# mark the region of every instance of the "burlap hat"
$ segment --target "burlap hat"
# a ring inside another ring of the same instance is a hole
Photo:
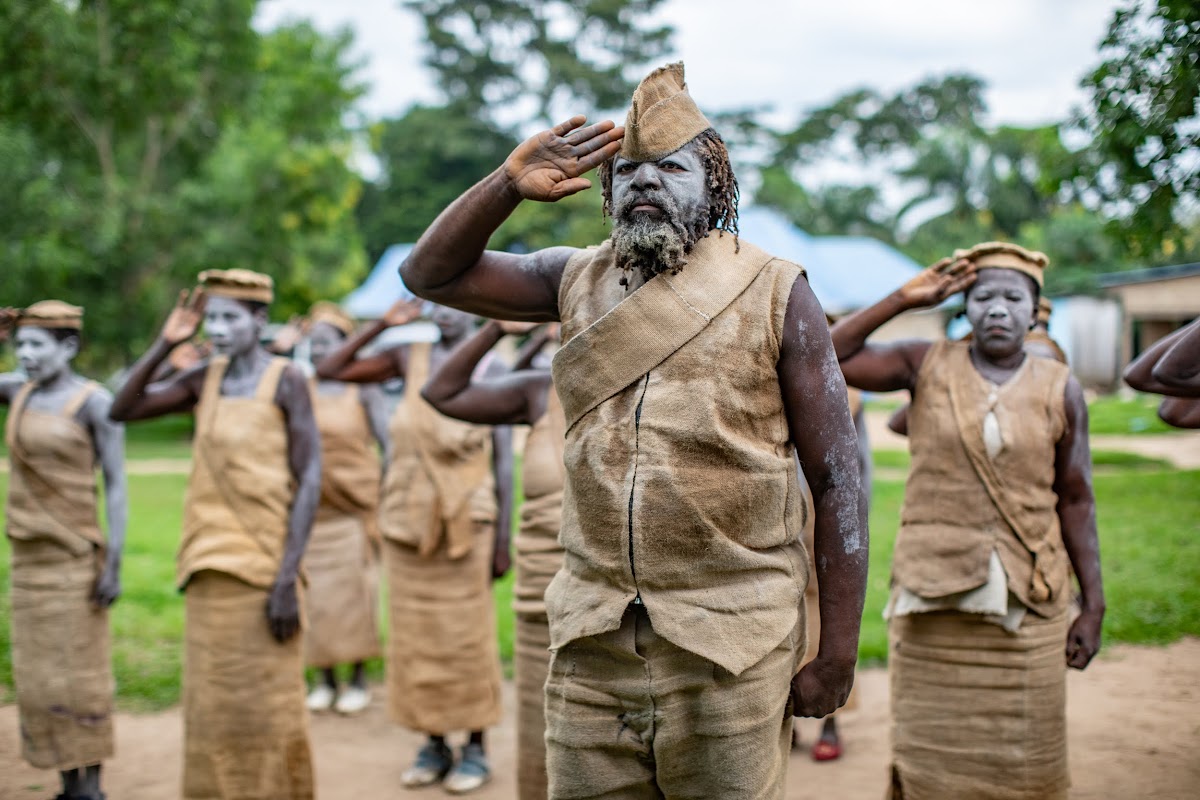
[[[684,63],[678,62],[656,69],[644,78],[635,91],[625,124],[625,134],[619,155],[624,159],[637,162],[655,161],[678,150],[704,131],[712,126],[688,93],[684,77]]]
[[[50,299],[38,302],[21,311],[17,321],[17,327],[25,326],[55,329],[67,329],[82,330],[83,308],[62,301]]]
[[[954,259],[967,259],[973,262],[977,268],[999,268],[1016,270],[1032,277],[1040,288],[1044,283],[1044,272],[1048,265],[1048,258],[1044,253],[1028,250],[1018,245],[1002,242],[985,242],[965,250],[961,249],[954,252]]]
[[[273,281],[270,276],[245,269],[236,268],[227,270],[206,270],[200,273],[197,280],[208,295],[226,297],[238,300],[270,304],[273,300]]]
[[[343,309],[337,304],[327,301],[319,301],[312,306],[309,312],[309,319],[312,324],[323,323],[327,324],[347,335],[352,334],[356,327],[354,319]]]
[[[1049,298],[1040,295],[1036,318],[1037,323],[1043,325],[1048,325],[1052,312],[1052,304]]]

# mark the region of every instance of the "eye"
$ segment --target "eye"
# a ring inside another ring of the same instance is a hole
[[[685,168],[677,162],[668,160],[659,163],[659,168],[670,171],[681,171]]]
[[[636,165],[630,162],[623,162],[617,166],[615,170],[617,174],[627,174],[631,173],[636,169]]]

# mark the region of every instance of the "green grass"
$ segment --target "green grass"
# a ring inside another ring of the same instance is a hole
[[[1106,642],[1168,643],[1186,635],[1200,635],[1200,471],[1157,470],[1141,462],[1105,455],[1100,458],[1113,464],[1095,477],[1108,606]],[[123,575],[124,595],[112,611],[114,667],[120,708],[138,711],[162,708],[177,702],[182,646],[183,599],[174,589],[174,554],[179,537],[184,475],[135,475],[130,478],[131,518]],[[890,562],[904,489],[903,480],[876,480],[871,517],[872,545],[870,572],[860,651],[864,663],[882,663],[886,657],[886,627],[881,615],[888,593]],[[0,653],[0,695],[10,686],[8,586],[8,541],[0,539]],[[508,669],[512,656],[513,620],[511,610],[512,574],[495,584],[501,654]],[[381,661],[371,662],[368,672],[377,680],[383,673]],[[0,473],[0,492],[6,491],[6,476]]]
[[[1155,395],[1140,394],[1131,399],[1123,399],[1116,395],[1103,396],[1094,400],[1089,404],[1089,430],[1092,435],[1103,434],[1117,434],[1121,435],[1165,433],[1179,432],[1158,418],[1157,411],[1161,398]]]

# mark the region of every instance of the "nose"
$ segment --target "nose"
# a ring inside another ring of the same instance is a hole
[[[987,316],[990,318],[1007,318],[1009,315],[1009,311],[1007,307],[1000,303],[996,303],[989,307],[987,311]]]
[[[633,175],[631,182],[631,188],[638,189],[650,189],[661,188],[661,183],[658,172],[655,165],[650,162],[645,162],[638,166]]]

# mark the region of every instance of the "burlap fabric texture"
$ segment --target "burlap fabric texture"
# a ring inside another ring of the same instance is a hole
[[[183,686],[185,742],[182,796],[187,800],[307,800],[315,795],[303,674],[303,634],[281,644],[270,635],[266,615],[268,592],[220,572],[203,570],[193,575],[186,589],[185,652]]]
[[[731,800],[781,800],[784,796],[791,735],[790,683],[803,654],[804,617],[763,659],[736,676],[705,658],[681,649],[655,633],[644,606],[631,605],[617,630],[573,641],[554,653],[546,689],[546,735],[551,799],[566,800],[597,798],[628,800],[697,797]]]
[[[324,393],[314,386],[313,403],[322,446],[322,480],[321,499],[304,560],[308,586],[310,628],[305,635],[307,665],[324,668],[366,660],[381,655],[378,624],[378,605],[380,546],[376,525],[381,467],[357,386],[347,385],[339,393]]]
[[[678,150],[711,126],[688,92],[684,78],[684,66],[681,61],[655,69],[644,78],[635,90],[625,124],[626,131],[620,153],[621,157],[637,162],[654,161]]]
[[[1069,781],[1065,710],[1066,694],[1064,650],[1068,616],[1065,610],[1049,620],[1028,614],[1015,635],[972,614],[951,611],[916,614],[890,620],[889,670],[893,751],[891,800],[1066,800]]]

